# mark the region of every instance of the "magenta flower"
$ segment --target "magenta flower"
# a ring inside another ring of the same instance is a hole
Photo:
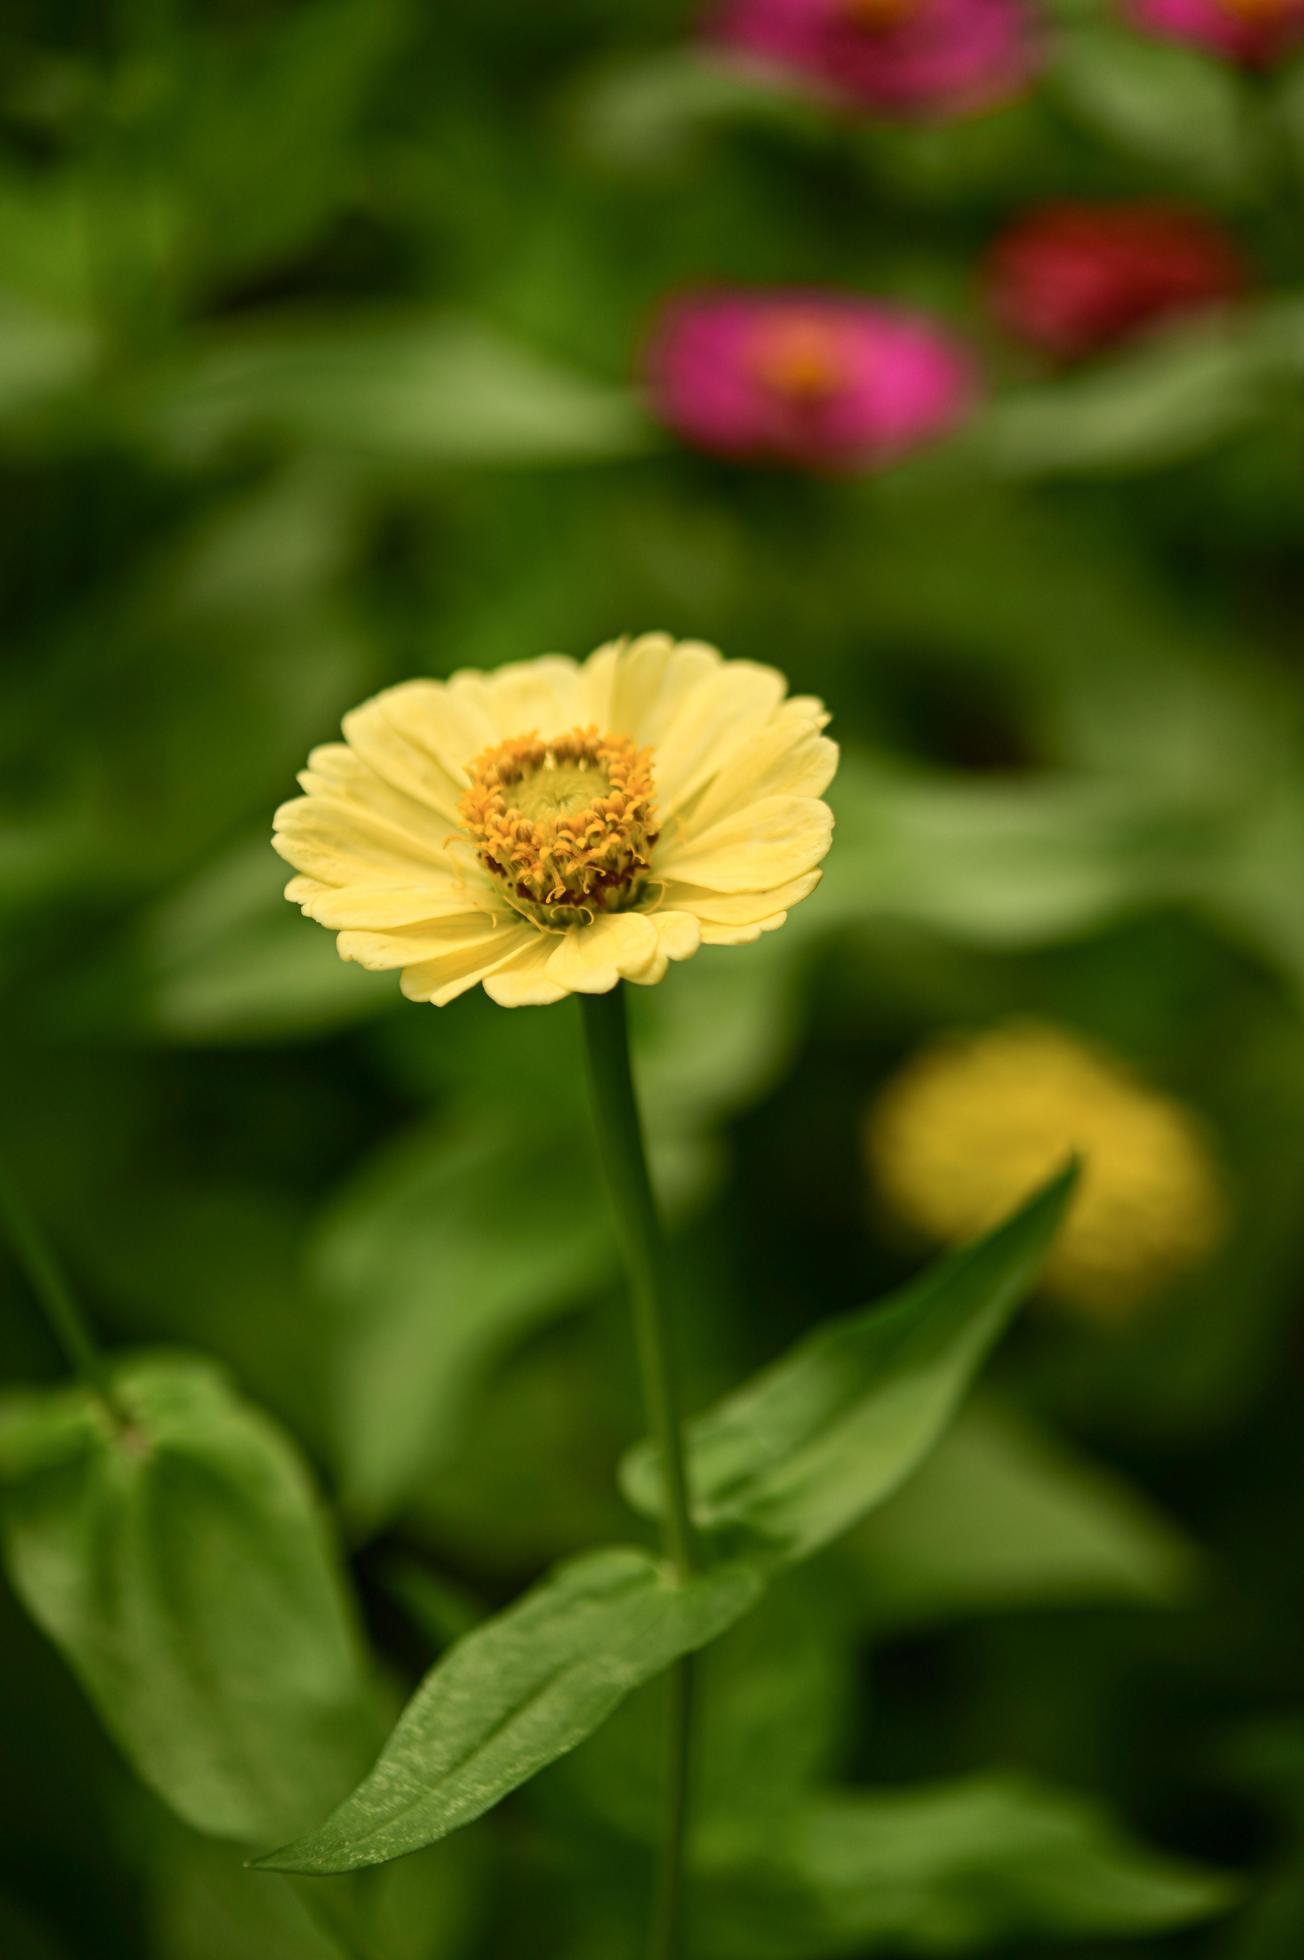
[[[1129,0],[1128,10],[1136,23],[1160,38],[1195,44],[1246,66],[1263,67],[1277,61],[1304,39],[1304,0]]]
[[[987,106],[1019,90],[1039,63],[1040,41],[1027,0],[721,0],[709,29],[717,40],[783,70],[802,74],[836,97],[876,112],[905,117],[960,113]]]
[[[691,295],[673,303],[664,311],[650,346],[647,369],[654,406],[661,420],[694,447],[736,459],[777,461],[812,469],[867,469],[887,462],[958,423],[976,399],[977,379],[974,363],[962,345],[927,317],[837,293],[728,291]]]

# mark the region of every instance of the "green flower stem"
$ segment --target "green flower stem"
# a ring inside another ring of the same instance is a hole
[[[603,1161],[630,1286],[637,1349],[650,1430],[658,1449],[664,1486],[663,1529],[666,1557],[682,1582],[694,1573],[694,1554],[678,1388],[670,1332],[665,1247],[652,1190],[631,1067],[623,982],[606,995],[581,996],[591,1090]],[[652,1960],[675,1960],[680,1952],[695,1698],[691,1659],[685,1658],[672,1669],[668,1685],[666,1806],[651,1948]]]
[[[640,1369],[651,1432],[659,1451],[665,1488],[665,1549],[679,1576],[686,1579],[695,1569],[678,1391],[670,1337],[664,1244],[649,1177],[642,1130],[632,1077],[623,984],[606,994],[581,996],[592,1094],[605,1170],[630,1285]]]
[[[130,1421],[114,1390],[106,1363],[63,1271],[41,1229],[7,1177],[0,1172],[0,1212],[21,1267],[67,1359],[99,1399],[116,1426],[127,1427]]]

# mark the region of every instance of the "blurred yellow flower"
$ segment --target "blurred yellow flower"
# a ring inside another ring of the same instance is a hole
[[[940,1242],[964,1241],[990,1226],[1075,1149],[1084,1159],[1078,1196],[1044,1271],[1046,1287],[1066,1301],[1105,1314],[1135,1305],[1210,1252],[1225,1228],[1225,1204],[1220,1178],[1200,1120],[1193,1112],[1147,1086],[1111,1056],[1056,1027],[1022,1021],[973,1035],[949,1035],[924,1048],[890,1081],[870,1113],[867,1128],[868,1157],[878,1187],[903,1220]]]
[[[703,944],[740,944],[778,926],[818,882],[834,819],[822,798],[838,762],[820,701],[788,697],[785,676],[766,666],[724,659],[710,646],[653,634],[606,644],[581,664],[560,655],[392,687],[344,717],[344,741],[314,749],[300,780],[305,793],[276,812],[274,848],[298,870],[285,895],[337,935],[340,955],[374,969],[400,968],[405,996],[442,1005],[479,982],[502,1005],[547,1004],[573,993],[605,993],[622,978],[650,985]]]

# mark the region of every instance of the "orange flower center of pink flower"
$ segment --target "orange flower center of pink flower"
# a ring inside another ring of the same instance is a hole
[[[1299,0],[1218,0],[1225,11],[1252,25],[1272,25],[1297,10]]]
[[[887,31],[902,24],[916,15],[924,4],[924,0],[841,0],[845,15],[856,25],[870,32]]]
[[[817,404],[835,397],[845,386],[850,373],[845,342],[838,323],[814,314],[796,313],[773,317],[759,324],[752,355],[753,371],[762,384],[788,399],[802,404]]]

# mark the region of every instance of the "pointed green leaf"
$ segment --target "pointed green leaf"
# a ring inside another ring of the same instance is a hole
[[[234,1393],[220,1370],[195,1356],[137,1359],[117,1371],[114,1383],[133,1425],[121,1433],[83,1388],[11,1395],[0,1408],[0,1522],[6,1566],[19,1597],[74,1670],[102,1720],[144,1780],[192,1826],[215,1835],[249,1839],[297,1827],[320,1808],[323,1792],[346,1790],[374,1745],[373,1712],[336,1552],[303,1465],[279,1429]]]
[[[742,1562],[719,1566],[681,1586],[648,1553],[632,1548],[607,1548],[569,1561],[514,1606],[461,1640],[429,1674],[408,1706],[371,1774],[319,1829],[258,1862],[262,1868],[306,1874],[339,1873],[383,1862],[420,1849],[472,1821],[591,1733],[633,1689],[686,1653],[705,1645],[750,1608],[763,1587],[760,1571]]]
[[[874,1626],[915,1626],[962,1615],[1033,1605],[1114,1600],[1142,1606],[1172,1606],[1188,1599],[1201,1573],[1197,1551],[1166,1517],[1121,1479],[994,1402],[979,1401],[963,1412],[929,1460],[908,1484],[846,1540],[846,1564]]]
[[[1066,1206],[1076,1174],[1071,1166],[985,1239],[942,1261],[891,1301],[820,1327],[783,1359],[689,1426],[690,1476],[697,1520],[708,1532],[758,1541],[783,1562],[806,1556],[843,1531],[892,1492],[931,1450],[987,1353],[1032,1285]],[[657,1458],[646,1444],[633,1453],[624,1466],[624,1487],[637,1508],[655,1514],[660,1498]]]
[[[841,1955],[990,1952],[1010,1939],[1100,1937],[1161,1933],[1205,1918],[1233,1903],[1234,1887],[1223,1877],[1138,1845],[1096,1805],[1021,1775],[998,1775],[900,1791],[830,1796],[814,1801],[760,1843],[718,1847],[699,1891],[703,1923],[719,1960],[826,1960]]]

